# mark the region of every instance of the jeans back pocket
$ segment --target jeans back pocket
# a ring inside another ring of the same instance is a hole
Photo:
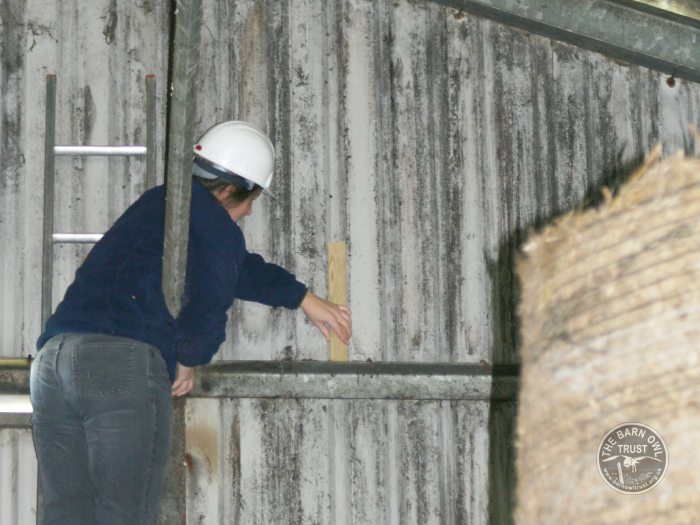
[[[134,367],[135,345],[127,342],[106,340],[102,342],[79,343],[73,350],[72,359],[72,371],[76,389],[78,393],[102,396],[121,394],[129,392],[134,374]]]

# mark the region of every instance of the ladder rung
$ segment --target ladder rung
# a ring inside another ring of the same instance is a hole
[[[55,155],[60,156],[142,156],[146,155],[147,150],[146,146],[136,145],[138,146],[55,146],[54,151]]]
[[[99,241],[103,236],[103,234],[90,234],[68,233],[54,233],[52,236],[54,243],[95,243]]]

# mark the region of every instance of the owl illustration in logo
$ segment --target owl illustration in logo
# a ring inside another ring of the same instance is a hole
[[[644,459],[649,459],[657,461],[662,463],[662,461],[656,458],[649,456],[643,456],[633,457],[622,455],[616,455],[601,461],[606,462],[612,461],[619,458],[624,458],[623,466],[626,468],[631,468],[632,472],[636,472],[637,468],[637,464]]]

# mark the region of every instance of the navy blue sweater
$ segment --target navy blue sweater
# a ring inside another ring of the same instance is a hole
[[[275,307],[298,308],[306,292],[306,287],[280,266],[265,262],[261,256],[247,252],[243,232],[208,190],[195,181],[192,188],[187,272],[183,307],[177,319],[172,318],[166,306],[161,285],[165,207],[165,188],[160,186],[146,192],[122,215],[93,248],[79,269],[63,300],[49,319],[37,343],[39,349],[52,336],[62,333],[99,333],[131,338],[159,348],[167,364],[171,380],[175,377],[176,361],[186,366],[208,364],[224,340],[228,309],[235,298],[257,302]]]

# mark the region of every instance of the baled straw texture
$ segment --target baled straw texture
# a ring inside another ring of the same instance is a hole
[[[619,193],[598,209],[570,214],[537,235],[526,246],[517,267],[522,287],[522,377],[517,429],[517,501],[515,519],[518,525],[700,524],[700,161],[678,157],[651,166],[645,165]],[[616,492],[604,482],[597,469],[597,449],[603,436],[613,427],[627,422],[642,423],[657,431],[666,442],[669,463],[665,479],[648,493],[627,495]]]

